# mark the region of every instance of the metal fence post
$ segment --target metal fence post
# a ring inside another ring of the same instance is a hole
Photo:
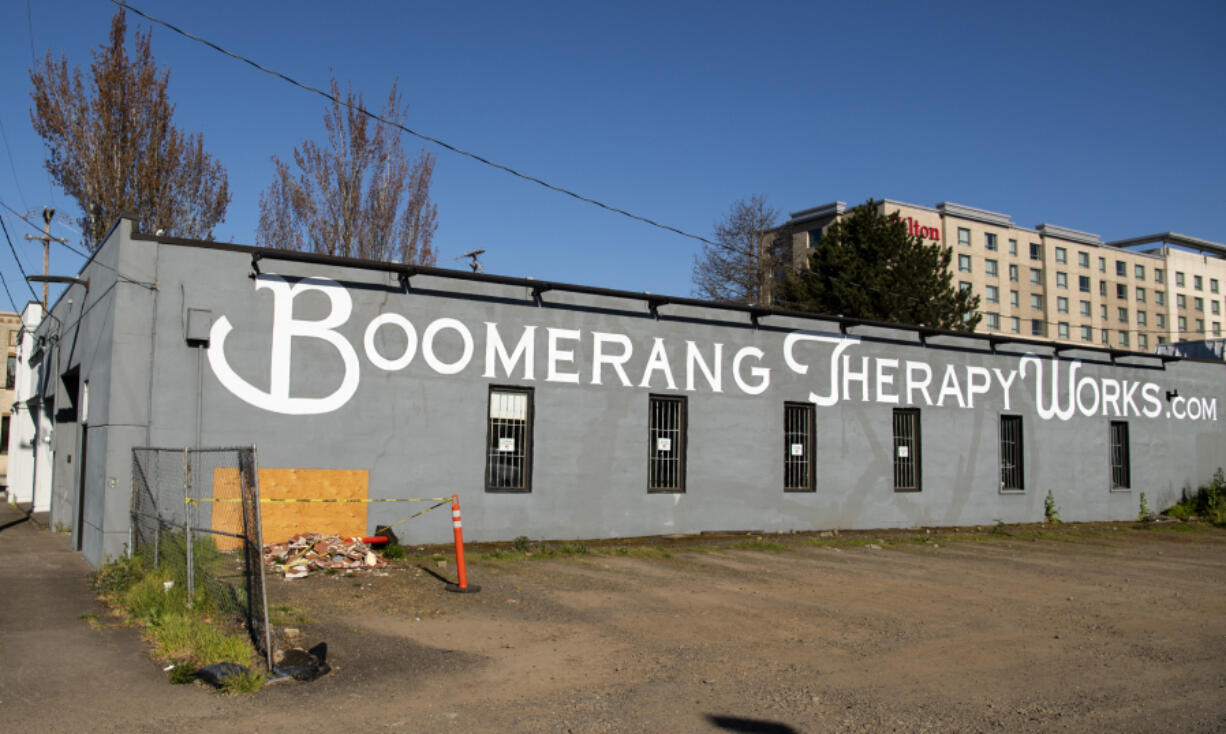
[[[255,554],[256,561],[255,566],[259,584],[262,608],[265,643],[266,660],[269,671],[273,668],[273,655],[270,624],[269,620],[266,582],[264,570],[262,526],[258,473],[258,465],[255,445],[251,445],[251,454],[252,488],[255,522],[255,539],[256,543]]]
[[[190,500],[191,482],[191,461],[188,447],[183,449],[184,489],[184,505],[186,556],[186,577],[188,604],[190,608],[194,595],[194,568],[192,523],[191,519],[192,507]]]

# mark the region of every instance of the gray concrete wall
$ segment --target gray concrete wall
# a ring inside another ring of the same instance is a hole
[[[1067,521],[1135,518],[1143,490],[1152,509],[1172,505],[1182,489],[1205,483],[1226,453],[1220,413],[1226,409],[1226,365],[1138,357],[1131,366],[1112,364],[1107,353],[1085,350],[1052,358],[1048,347],[999,347],[994,354],[987,339],[931,339],[945,346],[922,346],[914,330],[858,328],[843,336],[832,321],[768,317],[755,327],[742,313],[664,305],[654,317],[643,301],[547,291],[538,307],[529,288],[417,275],[406,292],[392,273],[265,259],[255,280],[248,252],[122,238],[120,270],[156,268],[157,292],[131,286],[114,294],[113,339],[95,358],[111,360],[104,475],[92,463],[95,438],[90,438],[90,487],[118,476],[118,487],[105,490],[105,554],[125,532],[130,446],[257,446],[261,468],[368,469],[371,498],[461,495],[467,539],[590,538],[740,529],[772,531],[979,524],[1041,520],[1049,488]],[[534,388],[534,455],[531,493],[487,493],[483,487],[489,385],[520,385]],[[647,493],[648,395],[685,395],[688,401],[687,484],[684,494]],[[783,403],[817,400],[817,489],[809,494],[783,492]],[[892,410],[910,405],[921,408],[923,491],[899,494],[892,487]],[[1001,413],[1023,416],[1026,490],[1010,494],[1000,491],[999,426]],[[1127,420],[1131,439],[1131,490],[1111,490],[1108,441],[1110,420]],[[532,327],[533,360],[521,359],[510,373],[487,355],[491,327],[510,353]],[[441,511],[402,526],[411,542],[446,542],[452,529]],[[211,327],[208,348],[187,343],[188,310],[208,310]],[[371,505],[370,526],[403,519],[406,505]],[[687,370],[689,345],[720,374],[718,391],[699,370]],[[389,365],[406,352],[405,319],[413,331],[412,359]],[[1056,414],[1049,404],[1053,369],[1058,373]],[[461,332],[472,339],[467,360]],[[382,319],[367,345],[369,325]],[[624,386],[614,361],[631,383]]]

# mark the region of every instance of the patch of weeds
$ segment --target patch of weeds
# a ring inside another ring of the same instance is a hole
[[[336,575],[338,573],[336,569],[334,568],[329,568],[325,569],[324,574],[330,576]]]
[[[1012,534],[1008,529],[1007,525],[1003,521],[997,518],[996,523],[991,532],[993,535],[1000,536],[1011,536]]]
[[[514,539],[512,543],[512,546],[514,550],[520,553],[526,553],[532,550],[532,541],[526,536],[521,535]]]
[[[658,546],[618,546],[612,550],[612,555],[624,557],[628,557],[648,559],[667,559],[672,557],[668,551]]]
[[[516,554],[508,551],[498,550],[494,550],[485,553],[477,554],[480,560],[492,560],[496,561],[503,560],[510,560],[516,558]]]
[[[265,672],[254,670],[248,670],[244,672],[229,676],[222,682],[222,690],[229,695],[246,695],[258,691],[267,681]]]
[[[169,672],[169,682],[174,685],[186,685],[194,682],[198,668],[195,666],[185,661],[180,661],[175,663]]]
[[[109,596],[126,591],[144,575],[143,563],[140,557],[136,556],[129,557],[125,556],[101,566],[91,577],[91,587],[93,591],[103,596]]]
[[[1162,513],[1186,521],[1196,515],[1219,527],[1226,527],[1226,476],[1220,466],[1215,472],[1209,484],[1199,488],[1195,493],[1190,495],[1185,488],[1181,502]]]
[[[105,629],[105,626],[101,622],[97,614],[93,613],[85,613],[78,615],[78,619],[86,622],[92,630],[97,630]]]
[[[305,612],[291,605],[285,604],[274,604],[269,607],[269,618],[270,624],[280,627],[289,626],[294,626],[311,623],[312,621]]]
[[[1147,497],[1145,492],[1140,492],[1140,499],[1138,517],[1138,521],[1144,521],[1151,513],[1147,501]]]
[[[565,543],[557,548],[555,552],[559,555],[567,556],[586,555],[590,555],[590,549],[585,544],[575,544]]]
[[[248,640],[243,635],[227,633],[197,615],[190,613],[175,613],[167,616],[157,624],[151,627],[150,632],[154,639],[156,657],[163,659],[188,661],[200,667],[222,662],[234,662],[245,665],[251,664],[252,649]]]
[[[1049,489],[1044,501],[1044,516],[1047,523],[1055,524],[1060,522],[1060,508],[1056,505],[1053,494],[1051,489]]]
[[[786,550],[786,546],[782,543],[774,541],[770,541],[760,538],[737,542],[731,545],[730,548],[738,550],[747,550],[773,552],[780,552]]]
[[[383,558],[389,560],[403,560],[406,555],[404,547],[399,543],[393,542],[389,542],[380,551]]]

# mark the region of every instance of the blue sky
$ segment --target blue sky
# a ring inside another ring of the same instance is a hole
[[[1098,233],[1105,241],[1171,230],[1226,243],[1226,3],[990,3],[472,2],[270,2],[133,0],[132,5],[308,83],[326,87],[331,72],[378,107],[396,77],[409,108],[408,126],[587,196],[705,237],[737,198],[760,193],[783,214],[838,199],[853,203],[880,196],[928,205],[946,200],[1007,213],[1020,225],[1055,224]],[[621,217],[438,149],[433,195],[439,209],[439,266],[464,267],[449,258],[482,247],[486,272],[673,295],[688,295],[696,241]],[[259,195],[272,179],[271,155],[287,158],[301,140],[322,137],[323,100],[157,26],[152,49],[169,78],[179,127],[203,133],[206,147],[228,170],[233,200],[215,238],[253,245]],[[29,121],[29,65],[49,50],[87,68],[91,50],[105,41],[115,6],[105,0],[10,0],[0,12],[0,112],[7,148],[0,151],[0,201],[24,211],[49,205],[77,217],[77,204],[52,186],[42,166],[44,150]],[[21,239],[34,231],[1,209],[26,271],[41,272],[41,246]],[[0,265],[19,307],[29,297],[5,244]],[[74,273],[82,259],[57,246],[51,272]],[[54,234],[80,240],[73,230],[57,225]]]

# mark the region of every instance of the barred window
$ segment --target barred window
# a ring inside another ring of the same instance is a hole
[[[1110,426],[1111,460],[1111,473],[1112,489],[1130,489],[1130,465],[1129,426],[1126,421],[1111,421]]]
[[[900,408],[893,411],[893,434],[894,454],[893,459],[895,491],[921,491],[920,477],[920,414],[918,409],[910,408]]]
[[[649,401],[648,491],[659,492],[685,492],[686,434],[686,397],[651,395]]]
[[[1023,425],[1021,416],[1002,415],[1000,421],[1000,441],[1001,489],[1007,491],[1020,491],[1024,489],[1023,463]]]
[[[784,419],[784,491],[815,491],[815,406],[810,403],[795,403],[789,402],[785,404]]]
[[[486,491],[531,491],[533,413],[533,390],[524,388],[491,387],[489,394],[489,412],[486,471]]]

